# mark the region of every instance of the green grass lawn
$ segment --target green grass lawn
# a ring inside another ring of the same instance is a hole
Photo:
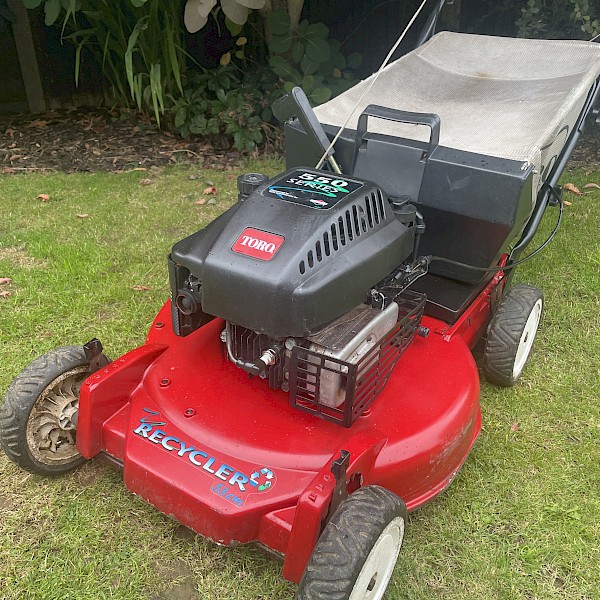
[[[547,251],[518,270],[516,280],[534,283],[546,293],[546,310],[532,360],[517,387],[508,390],[482,384],[483,432],[453,485],[432,503],[410,515],[406,541],[387,597],[416,599],[515,598],[597,598],[600,587],[600,371],[600,249],[598,239],[600,219],[600,189],[581,196],[569,196],[562,229]],[[166,257],[173,243],[208,223],[237,199],[233,172],[198,171],[186,166],[147,173],[0,176],[0,277],[10,277],[13,282],[0,288],[11,295],[0,299],[0,394],[4,394],[12,378],[33,358],[58,345],[83,343],[96,335],[104,342],[107,354],[115,357],[143,342],[147,328],[168,294]],[[22,472],[0,455],[0,598],[84,599],[123,598],[291,599],[295,588],[280,576],[280,565],[253,548],[223,549],[204,541],[124,490],[119,471],[96,459],[63,479],[47,479]],[[250,163],[247,169],[275,174],[282,166],[274,160]],[[535,245],[542,241],[553,226],[557,211],[549,211]],[[215,203],[195,204],[207,186],[216,186]],[[567,179],[580,187],[594,178],[581,172],[568,174]],[[140,186],[141,178],[152,178],[153,184]],[[38,194],[49,194],[48,203],[37,199]]]

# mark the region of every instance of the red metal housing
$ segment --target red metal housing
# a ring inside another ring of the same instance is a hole
[[[225,324],[217,318],[188,337],[177,337],[171,329],[169,302],[160,310],[144,344],[87,378],[81,390],[77,444],[82,455],[90,459],[102,451],[123,465],[125,485],[134,493],[203,536],[225,546],[257,541],[285,557],[283,576],[298,583],[323,526],[336,482],[329,468],[342,449],[350,452],[349,478],[357,485],[379,484],[393,491],[413,510],[433,498],[450,484],[474,443],[481,426],[478,371],[470,350],[489,321],[491,293],[504,278],[498,273],[454,327],[426,316],[422,323],[432,332],[427,339],[416,337],[395,368],[386,388],[367,411],[348,430],[290,407],[288,394],[270,389],[265,381],[249,376],[227,360],[219,336]]]

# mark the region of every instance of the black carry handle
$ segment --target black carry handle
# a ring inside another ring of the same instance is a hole
[[[431,131],[427,156],[431,154],[439,144],[441,120],[437,114],[429,113],[421,113],[397,110],[375,105],[368,105],[358,119],[356,138],[355,155],[354,165],[356,165],[356,160],[362,141],[368,130],[368,119],[370,116],[387,120],[404,123],[423,125],[430,127]]]

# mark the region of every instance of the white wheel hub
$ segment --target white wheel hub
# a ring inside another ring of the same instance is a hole
[[[348,600],[379,600],[383,597],[398,557],[403,540],[405,523],[403,517],[396,517],[388,524],[375,543],[364,563]]]
[[[540,297],[534,305],[528,317],[519,342],[513,368],[513,378],[517,379],[520,375],[530,354],[540,321],[543,306],[543,302]]]

